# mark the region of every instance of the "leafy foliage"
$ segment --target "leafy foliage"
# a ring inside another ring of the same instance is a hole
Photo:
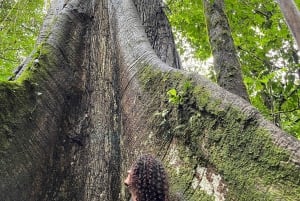
[[[11,76],[13,71],[30,53],[33,49],[44,15],[44,0],[2,0],[0,3],[0,80],[7,80]]]
[[[177,35],[177,39],[180,53],[184,52],[184,43],[188,42],[195,51],[194,53],[196,57],[206,59],[211,56],[210,48],[206,26],[205,22],[205,18],[203,14],[203,10],[202,1],[196,0],[168,0],[167,3],[170,10],[169,16],[169,20],[170,20],[174,29],[180,33],[183,38]]]
[[[169,89],[171,90],[167,91],[167,94],[169,98],[169,102],[175,104],[179,104],[181,101],[181,96],[177,93],[176,89],[172,88],[174,89]]]
[[[252,104],[258,108],[264,116],[271,120],[275,124],[300,139],[300,72],[299,55],[296,49],[293,38],[286,25],[282,14],[276,1],[258,0],[225,0],[226,13],[231,27],[232,33],[241,63],[244,79]],[[193,48],[196,48],[195,56],[200,59],[207,59],[210,55],[210,51],[207,33],[203,11],[202,1],[170,0],[167,3],[170,9],[169,18],[176,31],[180,33]],[[296,4],[300,5],[300,1],[296,1]],[[179,43],[180,48],[184,46]]]
[[[297,6],[299,10],[300,7],[300,1],[298,0],[294,0],[294,1]]]
[[[167,91],[167,95],[168,97],[169,103],[171,103],[175,105],[178,105],[183,104],[184,100],[184,97],[187,92],[188,92],[192,85],[191,84],[189,81],[185,81],[183,86],[183,90],[179,91],[179,92],[175,89],[173,88]]]

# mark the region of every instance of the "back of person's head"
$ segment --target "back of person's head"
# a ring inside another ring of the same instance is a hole
[[[150,155],[141,155],[131,167],[132,185],[135,190],[136,196],[136,201],[169,201],[169,187],[167,175],[165,170],[160,160],[157,159]]]

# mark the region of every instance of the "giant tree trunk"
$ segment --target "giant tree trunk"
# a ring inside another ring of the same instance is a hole
[[[0,200],[10,201],[23,200],[56,201],[60,200],[101,201],[125,200],[122,179],[133,159],[141,153],[150,152],[162,158],[168,169],[173,192],[179,193],[188,200],[277,200],[297,200],[300,190],[300,142],[286,134],[264,119],[249,103],[217,86],[204,78],[170,67],[170,65],[179,68],[179,61],[173,44],[167,45],[165,36],[171,29],[157,26],[151,26],[147,36],[139,16],[161,13],[162,6],[152,8],[160,1],[153,1],[153,5],[142,6],[143,0],[105,0],[99,1],[77,0],[69,1],[65,6],[60,0],[53,3],[39,40],[39,46],[15,81],[0,83],[0,158]],[[171,88],[177,91],[175,97],[167,93]],[[169,26],[166,20],[164,26]]]

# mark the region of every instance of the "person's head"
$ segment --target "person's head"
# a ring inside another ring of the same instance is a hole
[[[128,187],[130,192],[132,196],[133,201],[169,201],[169,187],[168,182],[167,175],[163,166],[161,162],[150,155],[143,155],[137,159],[128,172],[128,175],[124,182],[127,187]]]

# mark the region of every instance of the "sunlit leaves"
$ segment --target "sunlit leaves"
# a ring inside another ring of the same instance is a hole
[[[171,11],[168,16],[171,23],[175,32],[179,32],[187,41],[192,47],[195,51],[195,56],[199,58],[206,59],[211,56],[210,48],[205,20],[203,12],[203,8],[202,1],[196,0],[167,0],[167,4]],[[177,39],[179,42],[179,49],[184,52],[184,48],[183,48],[185,41],[183,38],[178,37]]]
[[[44,4],[44,0],[2,0],[0,3],[0,80],[7,80],[11,76],[13,71],[30,53],[33,50],[36,38],[39,32],[40,26],[41,26],[44,14],[43,8]]]
[[[244,79],[252,104],[260,110],[264,116],[272,121],[277,125],[300,139],[300,91],[299,87],[300,81],[300,61],[293,38],[286,24],[282,14],[276,1],[262,0],[225,0],[225,8],[236,47],[242,67]],[[210,54],[210,49],[207,36],[207,32],[203,12],[202,1],[172,0],[167,0],[170,11],[170,21],[175,30],[181,33],[196,51],[195,56],[203,60],[207,58]],[[296,0],[295,3],[300,7],[300,1]],[[183,44],[180,48],[184,48]]]

